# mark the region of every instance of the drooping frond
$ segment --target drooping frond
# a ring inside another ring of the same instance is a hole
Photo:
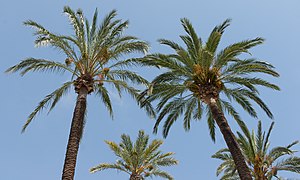
[[[111,117],[113,118],[113,111],[112,104],[110,98],[110,96],[108,90],[104,87],[100,85],[99,85],[95,87],[96,95],[99,95],[100,96],[102,101],[106,107]]]
[[[27,127],[39,112],[40,112],[45,108],[47,108],[51,103],[50,111],[54,108],[57,103],[61,98],[62,96],[66,94],[68,90],[73,83],[74,82],[65,82],[61,87],[57,89],[53,92],[45,97],[38,105],[34,110],[28,117],[27,120],[22,129],[22,132],[24,132]]]

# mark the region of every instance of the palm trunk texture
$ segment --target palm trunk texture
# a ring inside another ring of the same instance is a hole
[[[72,122],[67,147],[64,164],[62,175],[62,180],[73,180],[74,178],[76,163],[79,146],[80,140],[83,130],[83,125],[86,108],[86,104],[87,96],[88,92],[86,88],[81,88],[78,94],[75,108],[74,110]]]
[[[133,173],[132,175],[131,173],[130,180],[142,180],[143,178],[138,174]]]
[[[243,155],[235,137],[231,130],[225,117],[223,113],[219,108],[216,103],[215,100],[210,100],[209,104],[208,105],[217,124],[218,125],[221,132],[222,133],[230,152],[234,160],[239,176],[241,180],[252,180],[252,176],[251,175],[248,167],[246,164],[245,159]]]

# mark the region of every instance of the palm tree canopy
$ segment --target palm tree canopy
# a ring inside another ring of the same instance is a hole
[[[120,60],[127,54],[138,52],[146,53],[148,50],[148,44],[133,36],[123,35],[124,31],[128,26],[129,22],[120,20],[115,18],[117,14],[115,10],[111,11],[103,20],[102,23],[98,24],[98,11],[96,9],[91,23],[85,18],[81,9],[79,9],[75,12],[67,5],[64,9],[64,14],[66,14],[74,30],[74,34],[69,36],[52,33],[41,25],[31,20],[25,21],[24,25],[31,27],[35,29],[34,35],[36,36],[35,44],[37,47],[44,46],[51,46],[65,54],[66,59],[62,61],[55,61],[44,59],[28,58],[22,61],[18,64],[7,69],[6,72],[20,72],[21,76],[30,72],[39,71],[44,72],[48,71],[56,73],[61,72],[69,72],[72,76],[71,80],[65,83],[60,87],[48,95],[43,99],[29,116],[23,128],[23,132],[37,114],[37,113],[49,106],[49,112],[53,109],[57,103],[68,91],[73,84],[77,93],[80,87],[86,87],[89,93],[93,92],[100,97],[112,117],[113,111],[108,89],[106,84],[110,84],[116,89],[120,96],[123,91],[129,93],[133,98],[137,99],[139,91],[127,82],[132,82],[130,83],[147,85],[148,81],[136,73],[124,68],[135,64],[135,58]],[[147,106],[148,113],[153,116],[153,111]]]
[[[152,86],[141,94],[142,97],[150,101],[159,100],[156,109],[159,113],[153,132],[157,132],[158,126],[164,118],[163,135],[166,137],[172,124],[180,117],[183,116],[183,123],[185,130],[190,130],[191,119],[200,120],[203,114],[206,114],[211,136],[215,141],[215,124],[211,111],[206,105],[212,97],[224,112],[228,112],[239,123],[242,121],[230,101],[235,101],[247,112],[254,117],[258,116],[252,105],[253,101],[260,106],[270,118],[274,117],[267,106],[258,95],[257,85],[277,90],[279,90],[278,86],[253,75],[260,73],[278,77],[279,75],[271,64],[254,58],[239,58],[243,54],[250,54],[249,50],[265,41],[260,37],[235,43],[228,46],[223,49],[218,51],[218,46],[225,29],[231,24],[229,18],[214,28],[205,42],[197,35],[189,19],[183,18],[181,22],[186,34],[179,36],[186,47],[183,47],[179,44],[170,40],[162,39],[158,40],[161,44],[166,45],[176,52],[172,54],[151,54],[140,60],[141,64],[162,68],[165,72],[157,76],[152,82]]]
[[[269,138],[275,122],[272,122],[267,132],[262,131],[261,121],[258,122],[257,132],[252,131],[251,133],[245,125],[242,126],[243,134],[238,131],[238,141],[240,145],[241,149],[250,168],[252,175],[255,179],[264,179],[268,180],[274,177],[278,178],[278,171],[286,171],[298,173],[300,174],[300,157],[293,156],[296,151],[291,149],[294,145],[298,144],[298,141],[295,141],[290,144],[286,146],[281,146],[275,147],[269,150],[270,143]],[[221,179],[227,180],[232,179],[239,179],[237,175],[236,168],[234,163],[232,157],[227,148],[217,151],[212,157],[223,161],[217,169],[217,175],[220,175],[223,171],[224,173]]]
[[[113,152],[119,159],[114,163],[102,163],[90,169],[91,173],[108,169],[114,169],[119,170],[125,172],[129,174],[137,174],[142,176],[143,178],[148,177],[157,176],[168,179],[172,180],[174,178],[166,172],[161,170],[160,167],[165,166],[170,166],[178,164],[178,161],[172,157],[173,152],[162,153],[159,149],[163,142],[164,141],[156,139],[149,143],[149,135],[144,134],[144,131],[140,130],[136,139],[135,143],[132,142],[130,136],[123,134],[121,137],[121,143],[118,144],[114,142],[110,141],[105,141]]]

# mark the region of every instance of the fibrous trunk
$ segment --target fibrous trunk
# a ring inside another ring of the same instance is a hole
[[[130,177],[130,180],[143,180],[142,176],[138,174],[134,173],[132,173]]]
[[[223,113],[219,108],[216,103],[216,102],[212,97],[211,99],[208,104],[208,105],[217,124],[218,125],[221,132],[222,133],[229,150],[234,160],[239,176],[241,180],[252,180],[252,175],[251,177],[250,171],[247,165],[246,164],[245,159],[238,144],[234,135],[231,130],[225,117]]]
[[[78,92],[78,94],[76,104],[74,111],[73,116],[71,127],[65,158],[63,170],[62,175],[62,180],[72,180],[74,179],[75,169],[77,157],[79,146],[81,135],[82,137],[84,119],[86,108],[86,102],[88,91],[86,88],[81,88]]]

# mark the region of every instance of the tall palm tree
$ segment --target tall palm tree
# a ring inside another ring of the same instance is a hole
[[[273,176],[279,179],[278,174],[277,176],[278,171],[287,171],[294,172],[300,174],[300,157],[293,156],[296,151],[291,149],[294,145],[298,144],[298,141],[293,142],[285,147],[281,146],[275,147],[268,151],[270,145],[269,138],[274,125],[274,121],[270,126],[267,133],[262,131],[261,121],[259,121],[257,129],[257,134],[253,130],[251,134],[247,127],[243,125],[243,134],[238,131],[238,138],[237,140],[241,148],[251,172],[252,176],[255,180],[271,180]],[[217,170],[217,175],[220,175],[220,173],[225,172],[221,179],[227,180],[232,179],[239,179],[237,175],[236,168],[231,155],[230,156],[229,150],[226,148],[215,153],[212,157],[223,161],[219,166]],[[284,156],[290,156],[287,158],[281,158]]]
[[[170,166],[178,164],[178,161],[172,157],[173,152],[162,153],[159,148],[163,143],[163,141],[156,139],[149,143],[149,135],[145,135],[144,131],[140,130],[137,139],[134,144],[131,140],[130,136],[123,134],[121,137],[122,140],[120,144],[110,141],[105,141],[109,146],[110,148],[119,159],[114,163],[102,163],[90,169],[91,173],[108,169],[114,169],[128,173],[130,176],[130,180],[142,180],[148,177],[158,176],[166,179],[173,180],[173,177],[166,172],[160,169],[161,166]]]
[[[98,15],[97,8],[94,14],[92,24],[84,17],[82,10],[78,9],[75,13],[71,8],[66,6],[63,11],[68,17],[74,31],[75,35],[61,35],[53,33],[34,21],[29,20],[24,22],[25,25],[34,28],[36,38],[35,42],[36,46],[42,46],[49,45],[64,53],[66,56],[65,62],[54,61],[43,59],[29,58],[22,61],[18,64],[9,68],[6,72],[15,72],[19,71],[22,76],[29,72],[36,71],[44,72],[49,71],[56,73],[61,72],[68,72],[72,77],[70,81],[63,83],[63,85],[48,95],[43,99],[29,116],[22,130],[24,131],[37,114],[48,106],[50,112],[62,97],[67,94],[69,89],[73,86],[77,94],[77,99],[72,121],[65,159],[62,177],[63,180],[71,180],[74,176],[76,161],[79,145],[84,126],[84,119],[86,108],[87,95],[93,93],[99,96],[112,117],[113,113],[109,90],[106,85],[110,84],[117,90],[120,96],[124,90],[137,100],[139,91],[126,82],[131,82],[135,84],[147,84],[146,80],[134,72],[124,69],[125,66],[133,65],[135,59],[119,60],[122,55],[126,55],[133,52],[146,52],[148,49],[148,44],[139,40],[133,36],[123,35],[124,30],[128,27],[128,21],[123,21],[115,18],[116,14],[115,10],[111,11],[103,20],[101,24],[97,25]]]
[[[266,74],[277,77],[279,74],[273,70],[273,66],[269,63],[252,58],[250,59],[243,59],[238,55],[248,53],[251,48],[257,45],[262,44],[264,40],[261,38],[257,38],[243,41],[232,44],[217,52],[218,46],[225,29],[230,25],[230,20],[226,20],[220,25],[215,27],[212,31],[205,44],[196,33],[192,25],[188,19],[184,18],[181,22],[187,34],[180,36],[186,47],[186,49],[173,41],[164,39],[158,40],[161,44],[166,45],[173,49],[175,53],[166,55],[162,54],[152,54],[140,60],[142,64],[161,68],[166,71],[158,76],[152,81],[152,86],[141,94],[141,99],[146,99],[150,101],[159,100],[157,107],[159,114],[153,131],[156,132],[161,121],[165,119],[163,130],[163,135],[166,137],[172,124],[181,116],[183,117],[185,131],[190,129],[190,123],[192,119],[200,120],[205,110],[212,140],[215,140],[215,123],[217,123],[229,149],[232,154],[240,176],[244,180],[251,179],[250,172],[244,160],[244,158],[224,114],[226,112],[233,117],[238,123],[242,122],[238,114],[230,102],[234,101],[253,117],[257,117],[257,114],[250,101],[257,103],[266,113],[269,117],[273,117],[272,113],[258,95],[258,90],[256,86],[262,86],[273,89],[279,90],[279,87],[261,78],[249,76],[254,73]],[[226,97],[229,101],[225,100]]]

